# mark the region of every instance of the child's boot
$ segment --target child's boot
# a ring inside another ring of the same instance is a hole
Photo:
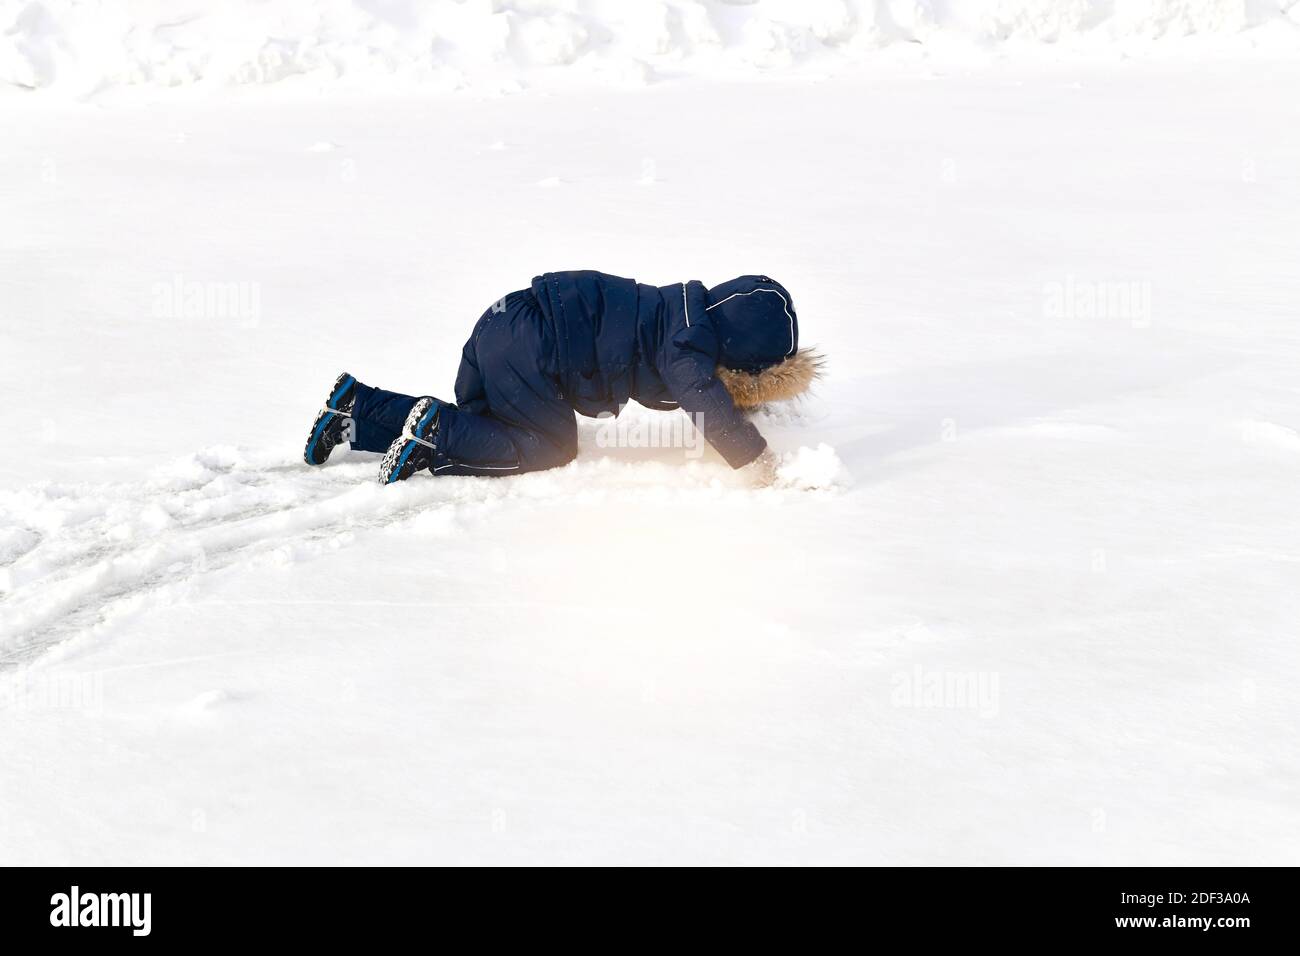
[[[345,371],[339,375],[330,391],[327,400],[314,421],[304,450],[304,460],[311,465],[321,465],[327,460],[333,449],[344,440],[351,423],[351,415],[356,395],[356,379]]]
[[[441,403],[430,397],[422,397],[416,401],[406,419],[401,436],[394,440],[388,449],[382,461],[378,479],[381,484],[389,484],[407,479],[417,471],[430,467],[433,460]]]

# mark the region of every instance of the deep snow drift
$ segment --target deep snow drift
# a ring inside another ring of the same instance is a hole
[[[0,859],[7,863],[266,862],[481,862],[1294,863],[1300,846],[1295,760],[1300,441],[1297,226],[1300,221],[1300,125],[1295,66],[1228,63],[900,67],[840,76],[665,82],[637,92],[301,98],[238,95],[108,105],[19,96],[0,102],[0,371],[12,409],[0,475]],[[469,326],[492,300],[548,268],[600,268],[657,283],[767,271],[793,290],[807,340],[829,354],[830,376],[810,402],[762,414],[758,425],[787,459],[778,488],[753,490],[706,448],[644,446],[650,413],[629,409],[619,432],[585,422],[581,459],[558,471],[503,480],[442,479],[378,488],[373,457],[347,453],[318,471],[298,463],[306,426],[340,368],[378,385],[447,395]]]

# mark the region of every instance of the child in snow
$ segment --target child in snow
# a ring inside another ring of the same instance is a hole
[[[354,449],[384,453],[378,480],[383,484],[404,480],[425,468],[435,475],[503,475],[553,468],[573,460],[578,450],[575,412],[590,416],[617,412],[630,398],[654,410],[684,409],[733,469],[753,464],[759,481],[771,481],[775,458],[743,411],[805,393],[819,373],[820,356],[798,346],[797,319],[791,297],[781,285],[765,276],[742,276],[707,290],[698,280],[659,287],[593,271],[548,273],[533,280],[530,289],[510,293],[481,316],[465,346],[455,385],[455,405],[429,396],[416,398],[367,386],[345,372],[337,379],[311,429],[304,454],[309,465],[324,464],[333,448],[346,439]]]

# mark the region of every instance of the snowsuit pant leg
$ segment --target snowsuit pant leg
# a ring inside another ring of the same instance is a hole
[[[501,475],[546,469],[570,462],[577,454],[577,426],[574,410],[564,398],[552,368],[552,334],[531,291],[512,293],[481,317],[464,347],[456,384],[457,405],[442,404],[433,469],[439,475]],[[383,453],[398,436],[417,397],[375,388],[358,382],[352,415],[354,432],[350,447],[358,450]]]
[[[456,383],[457,406],[443,409],[433,469],[436,474],[507,474],[543,470],[570,462],[577,455],[577,424],[574,409],[563,396],[554,368],[553,332],[530,291],[512,293],[481,317],[464,349]]]
[[[352,412],[353,432],[351,447],[357,450],[384,453],[393,441],[400,436],[407,416],[417,399],[414,397],[369,386],[358,381],[355,386],[356,397]]]

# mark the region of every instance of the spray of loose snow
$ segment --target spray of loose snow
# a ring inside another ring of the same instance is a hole
[[[784,455],[777,471],[777,486],[802,490],[816,490],[847,486],[849,482],[849,473],[834,449],[826,443],[819,443],[815,448],[801,447],[795,451]]]

